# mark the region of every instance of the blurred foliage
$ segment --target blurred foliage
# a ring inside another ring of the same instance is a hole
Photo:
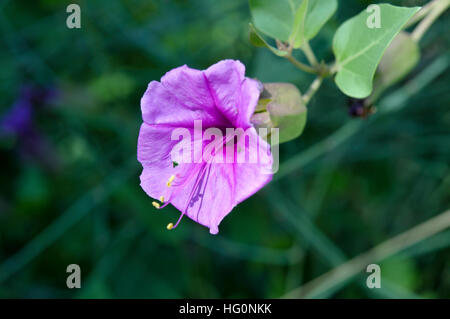
[[[205,228],[187,219],[174,231],[165,231],[165,225],[179,216],[171,206],[157,212],[139,185],[140,167],[136,159],[136,142],[141,121],[140,98],[150,80],[158,80],[166,71],[183,64],[202,69],[224,58],[240,59],[247,67],[247,74],[264,82],[289,81],[304,92],[312,79],[266,49],[252,47],[248,40],[249,7],[245,0],[139,0],[80,1],[82,26],[79,30],[65,28],[67,2],[56,0],[0,2],[0,72],[1,116],[5,116],[20,99],[23,86],[52,87],[59,92],[56,97],[42,104],[32,102],[32,116],[26,131],[1,136],[0,231],[0,297],[135,298],[278,297],[346,260],[450,207],[450,95],[448,89],[450,72],[444,72],[423,90],[411,96],[402,110],[379,119],[362,119],[364,128],[341,146],[295,171],[239,205],[222,223],[219,236],[211,236]],[[411,249],[382,263],[382,290],[369,290],[364,286],[366,273],[330,293],[329,297],[450,297],[450,235],[448,231],[422,242]],[[308,106],[309,120],[302,137],[280,146],[281,163],[307,149],[349,121],[346,98],[331,81],[327,81]],[[440,56],[448,54],[450,38],[448,11],[433,26],[421,43],[422,59],[411,75],[389,91],[394,91]],[[311,43],[320,58],[331,60],[331,39],[339,24],[364,9],[372,1],[340,0],[337,13]],[[82,271],[82,289],[66,289],[66,266],[73,263],[80,264]],[[422,5],[425,0],[390,1],[398,5]],[[279,205],[290,207],[283,214]]]

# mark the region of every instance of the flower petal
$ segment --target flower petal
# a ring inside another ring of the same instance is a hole
[[[179,170],[178,166],[174,168],[170,156],[171,151],[177,142],[170,140],[172,128],[163,126],[151,126],[144,122],[141,127],[138,139],[137,158],[143,167],[143,171],[140,177],[141,182],[141,186],[148,195],[156,199],[162,196],[168,199],[171,191],[166,184],[170,177]]]
[[[171,203],[190,218],[199,223],[209,228],[211,234],[217,234],[219,225],[225,216],[227,216],[236,205],[255,193],[271,180],[272,174],[272,158],[270,153],[269,146],[263,139],[258,136],[254,128],[250,128],[248,132],[256,143],[247,143],[242,139],[237,144],[237,148],[241,147],[245,147],[247,152],[254,154],[259,154],[257,160],[253,163],[248,161],[244,163],[223,163],[217,162],[197,164],[196,171],[196,178],[192,178],[172,196]],[[224,155],[221,153],[216,156]]]
[[[189,161],[194,161],[193,152],[189,154],[189,160],[185,163],[181,161],[174,165],[172,155],[172,151],[179,142],[179,140],[172,140],[172,133],[175,128],[170,126],[158,125],[150,125],[144,122],[141,127],[138,139],[138,148],[137,153],[138,161],[143,165],[143,171],[140,177],[141,182],[141,186],[149,196],[158,199],[163,196],[167,203],[171,199],[172,193],[176,191],[176,187],[168,187],[167,183],[172,176],[176,176],[176,180],[172,183],[174,186],[182,184],[195,173],[194,169],[196,164],[190,163]],[[194,143],[189,137],[188,141],[190,150],[194,150]],[[190,136],[195,136],[193,130],[188,130]]]
[[[234,205],[233,168],[232,164],[180,163],[174,168],[171,157],[171,151],[178,141],[171,141],[171,133],[173,128],[169,126],[155,126],[142,123],[138,141],[138,159],[144,167],[141,177],[141,186],[149,196],[157,199],[163,196],[166,202],[171,203],[190,218],[209,228],[212,233],[217,233],[220,221],[230,212]],[[168,187],[167,182],[172,175],[176,176],[172,186]],[[200,183],[197,177],[201,178]]]
[[[245,77],[245,67],[241,62],[233,60],[223,60],[211,66],[204,72],[206,76],[210,90],[216,106],[233,125],[233,127],[239,127],[246,128],[250,126],[249,120],[256,106],[260,92],[257,81]]]
[[[252,143],[246,146],[246,151],[252,154],[258,154],[256,163],[249,162],[245,163],[236,163],[234,166],[234,171],[236,178],[236,191],[235,200],[237,204],[243,201],[258,191],[268,183],[271,181],[273,173],[272,170],[272,166],[273,160],[268,143],[258,136],[255,129],[251,128],[248,132],[257,143]],[[242,143],[245,141],[239,141]]]
[[[226,126],[229,122],[216,107],[215,102],[211,96],[209,88],[203,71],[192,69],[184,65],[168,72],[162,77],[161,82],[153,81],[149,83],[148,87],[141,100],[141,109],[144,122],[151,124],[159,124],[183,127],[193,127],[193,120],[202,120],[204,126]]]
[[[224,217],[232,210],[235,205],[234,196],[235,185],[233,170],[233,166],[228,164],[209,163],[197,164],[202,166],[197,175],[199,179],[195,178],[190,179],[188,183],[184,185],[182,190],[174,196],[171,202],[176,208],[183,212],[191,219],[209,228],[211,234],[218,234],[218,226]]]
[[[250,119],[254,112],[259,99],[260,93],[260,85],[257,81],[250,78],[246,78],[242,84],[241,93],[242,91],[240,110],[237,123],[236,122],[236,127],[240,127],[245,129],[251,126]]]

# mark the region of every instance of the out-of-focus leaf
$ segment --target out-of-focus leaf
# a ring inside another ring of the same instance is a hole
[[[334,13],[337,7],[337,0],[269,0],[250,0],[250,7],[254,23],[256,28],[265,34],[273,38],[288,42],[292,40],[296,48],[300,47],[304,40],[309,40],[315,36],[326,22]]]
[[[331,17],[335,12],[338,5],[337,0],[310,0],[309,3],[305,26],[305,36],[306,40],[314,38],[323,26]]]
[[[249,25],[249,37],[250,41],[254,46],[261,47],[265,47],[269,49],[276,55],[281,56],[285,56],[288,52],[280,50],[268,44],[264,39],[257,31],[251,23]]]
[[[305,24],[307,11],[309,2],[308,0],[304,0],[296,10],[294,17],[293,25],[291,33],[289,37],[289,42],[294,48],[298,48],[302,46],[305,40]]]
[[[420,50],[418,45],[408,33],[400,32],[395,38],[384,53],[384,55],[379,64],[375,78],[375,87],[378,89],[383,89],[396,83],[414,68],[418,62],[420,57]]]
[[[365,98],[372,92],[372,81],[376,68],[386,49],[405,24],[419,9],[419,7],[399,7],[386,4],[379,5],[380,10],[381,28],[374,27],[370,28],[367,23],[372,14],[365,10],[356,16],[348,20],[341,25],[334,36],[333,43],[333,51],[336,57],[337,65],[337,73],[335,81],[340,90],[347,95],[357,98]]]
[[[256,28],[271,37],[277,39],[284,41],[288,41],[289,36],[291,33],[293,22],[293,11],[294,9],[291,5],[290,1],[286,0],[272,1],[274,0],[250,0],[249,2],[254,24],[255,24]]]
[[[264,127],[269,129],[274,128],[279,128],[279,143],[287,142],[297,137],[302,133],[306,123],[307,113],[307,109],[303,103],[301,95],[297,87],[289,83],[264,83],[264,90],[260,97],[263,99],[271,99],[267,104],[265,112],[256,113],[252,116],[251,121],[256,128]]]

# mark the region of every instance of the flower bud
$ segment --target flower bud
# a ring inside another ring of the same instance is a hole
[[[251,118],[252,124],[257,128],[267,128],[269,132],[273,128],[279,128],[279,143],[283,143],[291,140],[301,135],[306,124],[307,110],[304,104],[299,90],[293,84],[287,83],[263,83],[264,89],[261,94],[255,112]],[[266,136],[261,137],[266,138]]]

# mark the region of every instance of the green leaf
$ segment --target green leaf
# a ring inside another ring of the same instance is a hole
[[[372,82],[375,71],[385,50],[393,39],[401,30],[405,23],[421,8],[417,7],[410,8],[393,6],[388,4],[379,4],[381,28],[369,28],[367,24],[368,18],[372,17],[374,12],[369,13],[365,10],[356,16],[348,20],[339,27],[333,39],[333,51],[336,57],[337,74],[335,78],[335,81],[340,90],[347,95],[357,98],[364,98],[371,94],[372,88]]]
[[[261,97],[266,105],[266,111],[253,114],[251,121],[253,125],[257,128],[263,127],[268,128],[279,128],[279,143],[283,143],[298,137],[303,131],[306,123],[307,115],[307,110],[302,100],[300,92],[297,87],[289,83],[264,83],[264,90]]]
[[[302,46],[305,40],[305,25],[306,17],[308,6],[309,0],[304,0],[300,5],[296,11],[295,15],[292,29],[291,33],[289,37],[289,44],[295,48],[298,48]]]
[[[257,31],[251,23],[249,23],[249,34],[250,44],[251,42],[254,46],[261,47],[265,47],[269,49],[276,55],[280,56],[284,56],[288,53],[286,51],[280,50],[268,44],[264,39]]]
[[[296,48],[300,46],[305,40],[309,40],[315,36],[326,22],[334,13],[337,7],[337,0],[249,0],[253,21],[256,28],[265,34],[271,37],[285,42],[289,42],[295,38]]]
[[[376,90],[382,90],[394,84],[400,80],[416,66],[420,58],[420,50],[418,45],[407,32],[400,32],[391,43],[385,52],[383,57],[380,62],[375,77],[375,86]]]
[[[307,41],[314,38],[323,26],[331,17],[335,13],[338,4],[336,0],[310,0],[309,3],[305,26],[305,37]]]
[[[253,21],[257,29],[269,36],[283,41],[288,41],[289,36],[291,33],[293,22],[293,9],[289,0],[284,0],[275,1],[271,0],[249,0]]]

